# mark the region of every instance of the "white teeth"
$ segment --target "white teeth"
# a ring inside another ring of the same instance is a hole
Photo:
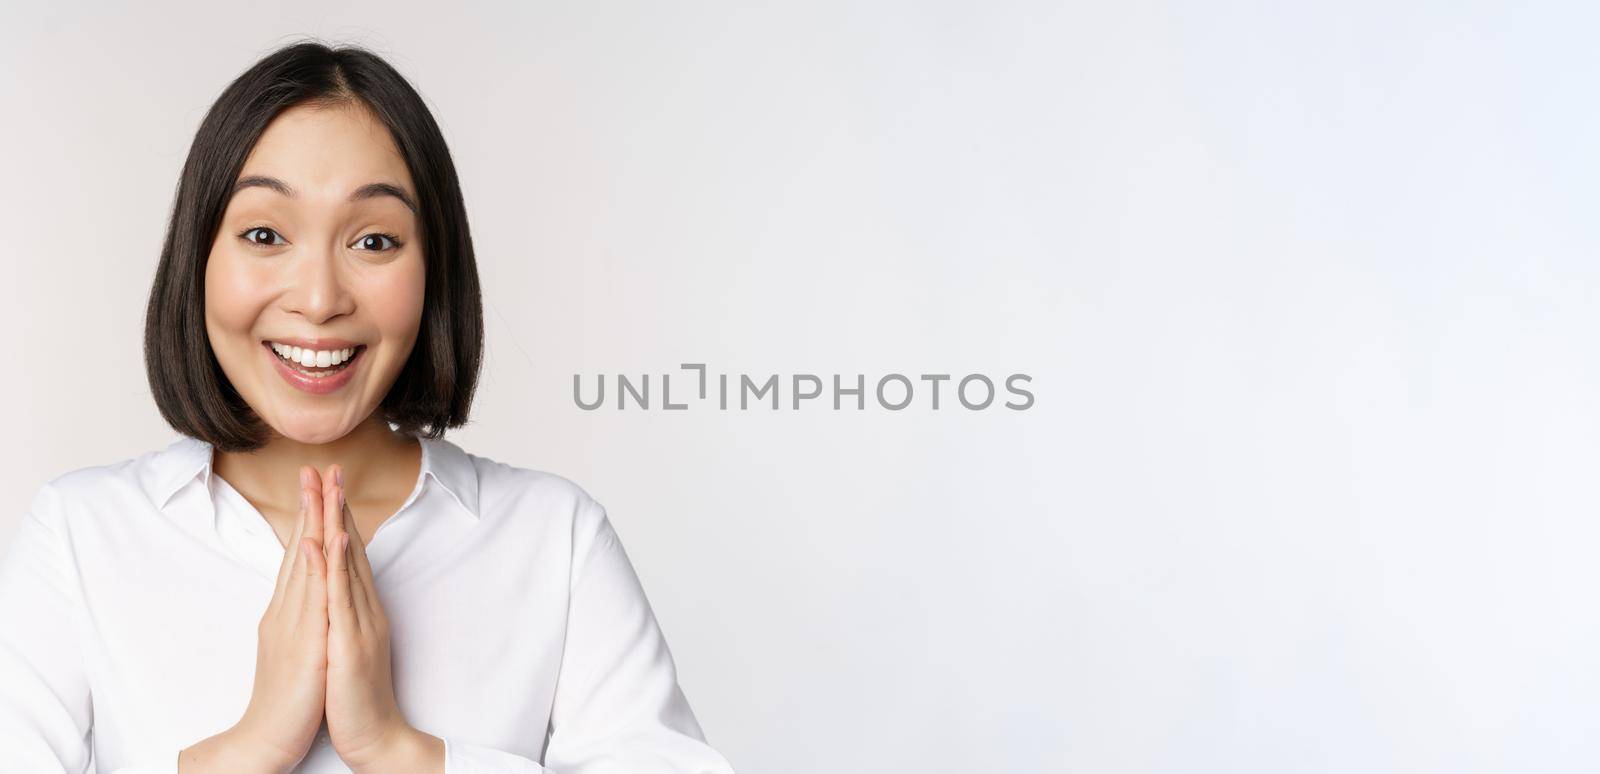
[[[352,347],[336,350],[313,350],[269,341],[271,349],[283,359],[299,366],[325,368],[341,365],[352,358],[356,348]]]

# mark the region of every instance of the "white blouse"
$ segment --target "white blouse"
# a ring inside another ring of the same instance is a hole
[[[568,479],[471,455],[447,440],[422,439],[422,470],[405,504],[367,538],[367,553],[390,626],[393,681],[399,707],[410,724],[446,741],[446,774],[682,772],[732,774],[730,764],[708,745],[677,681],[675,666],[652,610],[603,507]],[[42,486],[0,562],[0,772],[105,772],[173,774],[180,750],[229,727],[240,718],[251,696],[259,620],[273,593],[284,547],[260,513],[211,469],[212,445],[186,436],[164,449],[121,462],[68,472]],[[295,772],[349,772],[326,737],[326,723]]]

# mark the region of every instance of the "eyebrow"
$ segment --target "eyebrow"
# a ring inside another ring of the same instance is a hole
[[[354,202],[384,196],[394,197],[403,203],[414,215],[418,214],[418,208],[414,200],[404,189],[388,183],[374,182],[359,187],[349,196],[349,201]],[[267,188],[289,198],[295,198],[299,195],[294,189],[278,178],[260,175],[253,175],[240,178],[233,187],[230,197],[247,188],[256,187]]]

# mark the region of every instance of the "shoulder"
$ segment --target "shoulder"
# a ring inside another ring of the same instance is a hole
[[[103,503],[125,506],[141,500],[154,500],[162,496],[167,487],[176,485],[185,474],[192,476],[209,460],[210,446],[190,438],[182,438],[162,448],[150,450],[133,457],[70,469],[47,480],[35,491],[31,508],[39,517]]]
[[[574,543],[593,541],[600,533],[610,529],[604,506],[583,486],[571,479],[554,472],[512,464],[483,455],[467,452],[449,441],[440,441],[436,447],[444,455],[459,454],[459,465],[470,468],[476,487],[477,505],[480,515],[495,518],[516,514],[519,518],[535,515],[559,520],[564,528],[569,529]],[[448,475],[452,462],[447,458],[440,467]]]
[[[554,543],[564,555],[571,590],[581,578],[632,571],[624,549],[604,506],[583,487],[571,479],[552,472],[509,464],[480,455],[463,453],[478,475],[481,517],[497,523],[518,522],[548,537],[560,536]]]
[[[147,451],[136,456],[73,468],[49,478],[35,489],[27,507],[25,521],[31,521],[64,539],[87,530],[110,540],[126,541],[136,531],[155,526],[161,503],[180,486],[185,469],[191,478],[210,458],[208,444],[184,437],[164,447]]]

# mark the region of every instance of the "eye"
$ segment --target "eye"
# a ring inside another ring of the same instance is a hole
[[[253,246],[268,247],[287,243],[285,241],[273,242],[274,237],[281,240],[281,235],[269,227],[253,227],[237,235]],[[261,241],[264,234],[266,241]]]
[[[404,244],[395,235],[378,232],[374,232],[361,238],[356,244],[364,247],[358,249],[376,251],[384,251],[397,249]],[[383,240],[387,240],[392,246],[383,248]]]

